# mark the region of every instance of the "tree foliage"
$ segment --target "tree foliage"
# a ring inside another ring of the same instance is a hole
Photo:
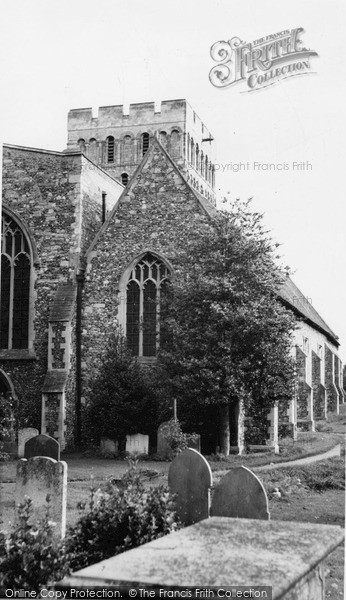
[[[147,434],[153,433],[157,429],[156,404],[155,394],[151,384],[149,374],[130,353],[126,346],[126,342],[120,334],[116,333],[110,336],[100,360],[96,376],[91,382],[91,386],[83,420],[84,426],[84,441],[91,440],[98,443],[102,436],[121,441],[125,439],[126,434],[140,433]]]
[[[180,421],[198,414],[199,406],[218,405],[222,412],[242,400],[248,416],[254,420],[265,415],[276,400],[284,402],[291,398],[294,370],[290,356],[291,334],[294,327],[294,318],[278,300],[277,293],[285,275],[276,264],[275,247],[263,228],[261,215],[250,210],[249,204],[237,202],[231,212],[220,212],[219,217],[209,228],[191,231],[185,248],[180,248],[175,258],[175,274],[163,308],[162,340],[164,345],[159,357],[167,372],[172,394],[178,398],[178,414]]]

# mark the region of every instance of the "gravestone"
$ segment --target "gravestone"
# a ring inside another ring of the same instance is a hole
[[[35,428],[29,427],[25,428],[22,428],[18,430],[18,457],[23,459],[24,455],[24,450],[26,442],[30,440],[31,438],[36,437],[39,435],[39,431]]]
[[[213,496],[210,514],[211,516],[241,518],[260,519],[267,520],[271,517],[268,508],[268,500],[266,492],[261,482],[253,472],[247,468],[242,466],[242,467],[231,469],[222,479],[215,489]]]
[[[187,449],[180,453],[172,462],[169,469],[168,478],[168,482],[171,493],[177,495],[176,500],[177,512],[182,522],[187,526],[209,517],[209,500],[210,488],[212,484],[212,473],[209,464],[201,454],[195,450],[191,449]]]
[[[148,454],[149,444],[149,435],[139,434],[140,433],[132,435],[126,435],[126,452],[129,452],[131,454]]]
[[[108,455],[110,454],[115,456],[118,452],[118,442],[108,438],[102,437],[100,443],[100,448],[101,454],[105,454]]]
[[[25,494],[32,500],[33,506],[33,513],[29,521],[33,523],[43,518],[47,495],[50,497],[50,510],[49,517],[50,521],[55,522],[54,535],[58,538],[64,537],[66,528],[66,510],[67,488],[67,464],[63,461],[57,461],[48,457],[38,456],[28,459],[20,459],[17,464],[15,497],[16,505],[23,502]]]
[[[45,434],[40,434],[26,442],[24,448],[24,457],[27,459],[37,456],[49,457],[57,461],[61,460],[60,459],[60,446],[58,442],[53,438]]]
[[[169,458],[171,453],[171,450],[166,433],[166,429],[168,424],[169,424],[169,420],[165,422],[161,423],[158,429],[157,436],[157,454],[161,456],[163,458]]]

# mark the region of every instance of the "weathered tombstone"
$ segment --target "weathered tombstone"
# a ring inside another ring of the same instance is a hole
[[[157,454],[164,458],[169,458],[171,453],[171,448],[168,441],[167,434],[167,428],[169,421],[161,423],[158,429],[157,436]]]
[[[26,442],[24,448],[24,457],[27,459],[37,456],[49,457],[57,461],[61,460],[60,459],[60,446],[58,442],[53,438],[45,434],[40,434]]]
[[[242,467],[231,469],[222,479],[215,489],[212,500],[210,515],[222,517],[245,518],[269,520],[270,516],[268,508],[268,500],[266,492],[261,482],[253,472],[247,468],[242,466]]]
[[[23,459],[24,455],[24,449],[26,442],[30,440],[31,438],[36,437],[39,435],[39,431],[35,428],[29,427],[25,428],[22,428],[18,430],[18,457]]]
[[[31,499],[33,504],[33,513],[30,521],[35,522],[43,517],[46,504],[47,494],[50,498],[50,520],[56,523],[54,533],[56,537],[64,537],[66,528],[66,510],[67,488],[67,464],[63,461],[57,461],[49,457],[38,456],[28,459],[20,459],[17,464],[15,501],[17,505],[23,501],[25,494]]]
[[[115,456],[118,452],[118,442],[108,438],[102,437],[100,443],[100,448],[101,454],[109,455],[113,455]]]
[[[132,454],[148,454],[149,444],[149,435],[139,434],[140,433],[132,435],[126,435],[126,451]]]
[[[201,454],[195,450],[188,448],[175,457],[170,466],[168,476],[168,482],[171,493],[177,495],[176,501],[177,511],[182,522],[187,526],[209,517],[209,500],[210,488],[212,484],[212,473],[209,464]]]

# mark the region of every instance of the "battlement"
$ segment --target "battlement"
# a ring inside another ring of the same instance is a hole
[[[102,106],[98,108],[98,116],[94,118],[92,108],[80,108],[70,110],[68,114],[68,130],[70,131],[86,129],[85,130],[113,127],[136,126],[148,123],[159,124],[163,122],[185,122],[186,108],[187,102],[182,98],[177,100],[168,100],[157,103],[153,102],[135,103],[128,105],[118,105]]]

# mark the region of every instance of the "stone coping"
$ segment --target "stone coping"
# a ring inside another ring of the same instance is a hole
[[[187,587],[197,587],[218,588],[222,586],[273,586],[273,600],[281,598],[290,590],[304,581],[311,572],[343,541],[344,533],[341,527],[304,523],[211,517],[196,524],[76,572],[56,585],[56,589],[87,588],[107,588],[126,592],[129,588],[143,586],[152,589],[178,590]]]

